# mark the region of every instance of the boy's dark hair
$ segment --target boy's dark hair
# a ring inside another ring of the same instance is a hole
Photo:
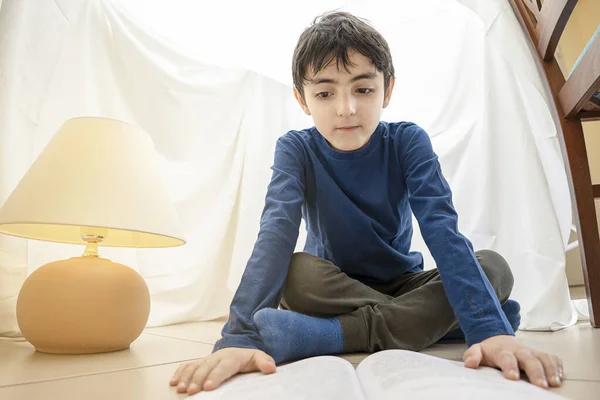
[[[348,72],[348,67],[353,64],[349,61],[348,50],[355,50],[371,60],[377,70],[383,73],[385,90],[389,87],[390,78],[394,76],[394,69],[388,44],[381,34],[376,30],[365,20],[346,12],[335,11],[326,13],[317,17],[310,26],[300,36],[293,55],[292,69],[294,85],[303,97],[304,96],[303,85],[306,80],[306,73],[309,67],[316,73],[328,65],[331,61],[336,60],[339,69],[340,63]]]

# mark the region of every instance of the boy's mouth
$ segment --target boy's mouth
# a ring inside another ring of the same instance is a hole
[[[346,132],[352,131],[358,128],[360,126],[356,126],[348,125],[350,126],[345,126],[339,127],[336,129]]]

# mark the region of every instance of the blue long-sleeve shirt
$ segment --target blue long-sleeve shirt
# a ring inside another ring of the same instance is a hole
[[[304,251],[332,262],[350,277],[363,281],[386,282],[403,274],[423,270],[423,254],[409,250],[413,233],[411,211],[416,217],[423,237],[437,265],[445,291],[469,345],[480,342],[491,336],[514,333],[489,282],[477,261],[470,241],[459,232],[456,212],[452,203],[451,189],[443,176],[437,156],[425,131],[413,123],[392,123],[380,122],[366,146],[354,152],[341,152],[333,149],[315,127],[299,131],[290,131],[277,141],[275,152],[272,178],[268,188],[257,241],[231,305],[229,319],[222,331],[222,338],[215,344],[214,351],[227,347],[238,347],[264,349],[252,318],[254,313],[264,307],[276,308],[279,304],[288,269],[298,236],[301,217],[306,221],[307,239]]]

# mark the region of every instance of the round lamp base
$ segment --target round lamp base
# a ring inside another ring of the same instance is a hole
[[[75,257],[68,259],[49,263],[39,268],[28,277],[21,288],[17,301],[17,320],[23,336],[40,352],[58,354],[80,354],[99,353],[126,349],[142,332],[148,320],[150,308],[150,297],[146,283],[138,273],[129,267],[99,257]]]

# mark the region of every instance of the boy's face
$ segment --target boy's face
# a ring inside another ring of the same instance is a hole
[[[382,73],[375,68],[370,59],[355,51],[348,52],[351,64],[348,68],[349,74],[341,64],[339,70],[335,59],[319,72],[309,70],[304,85],[304,98],[295,87],[294,94],[305,113],[312,116],[315,126],[333,148],[340,151],[353,151],[361,148],[366,145],[379,123],[382,110],[389,102],[394,83],[392,76],[388,89],[384,94],[384,78]]]

